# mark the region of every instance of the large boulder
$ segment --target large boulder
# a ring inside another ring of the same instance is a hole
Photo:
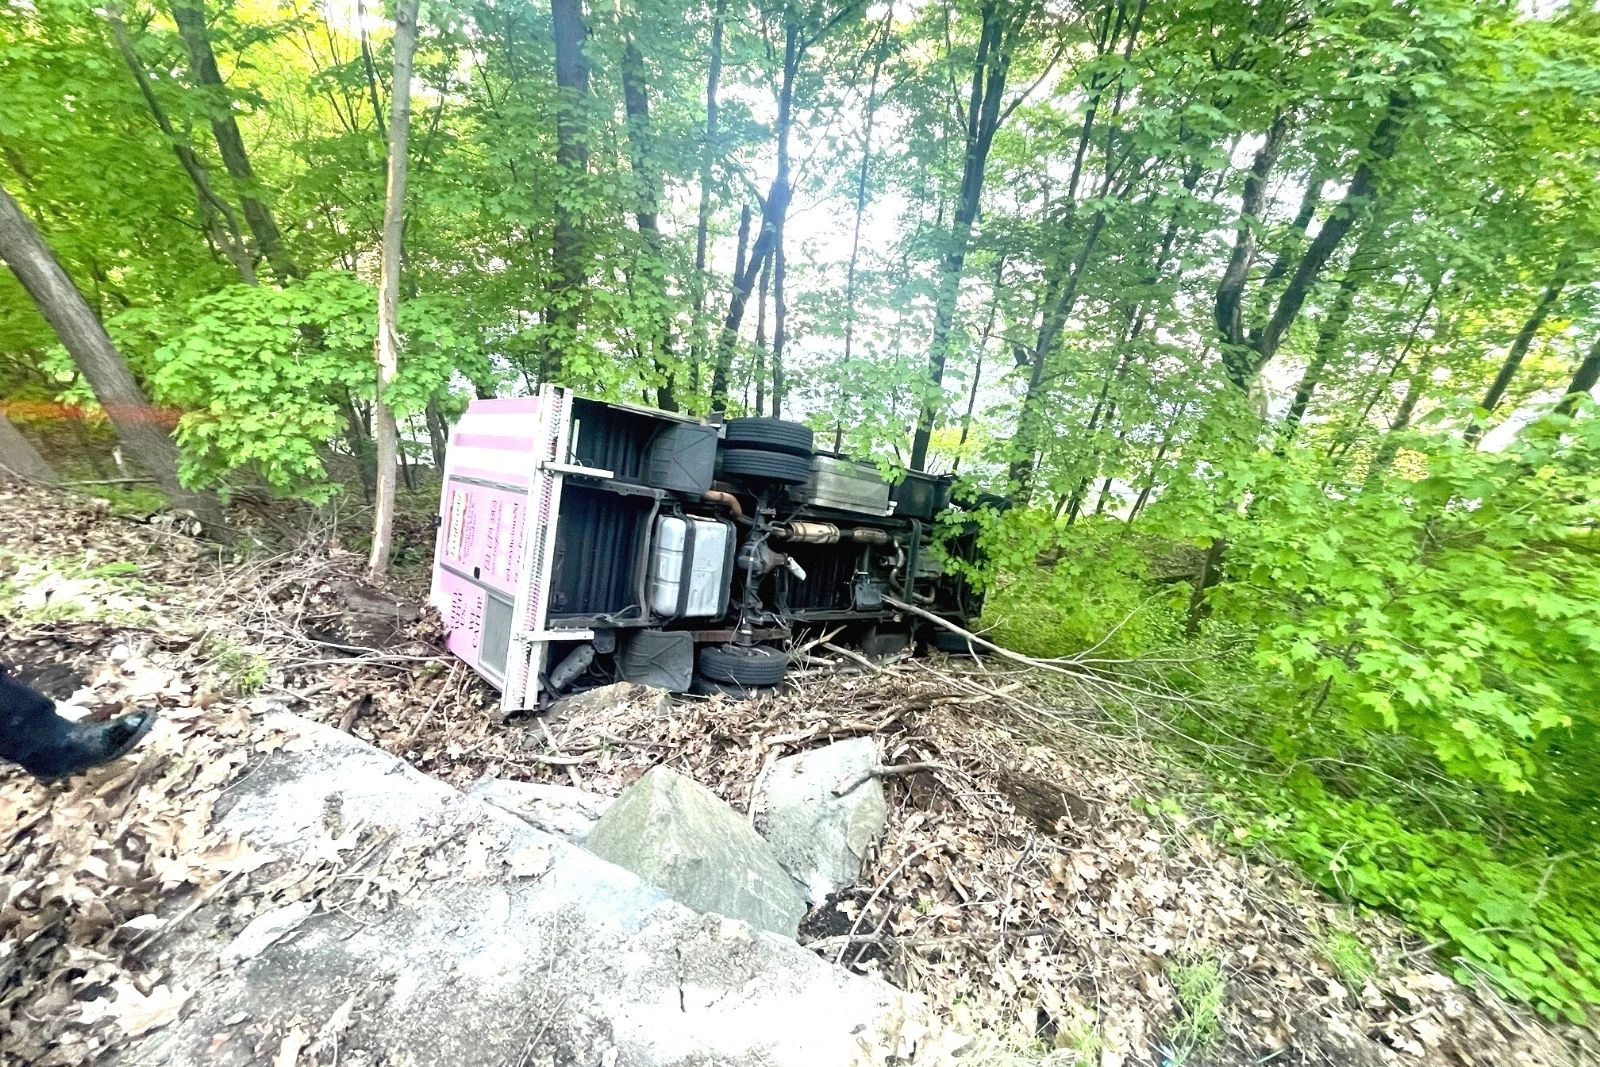
[[[586,845],[597,855],[661,887],[676,900],[692,908],[744,920],[754,928],[793,937],[808,907],[765,841],[715,794],[684,776],[659,765],[623,792],[591,831]]]
[[[868,736],[838,742],[775,761],[756,800],[756,827],[770,844],[777,859],[803,889],[806,899],[814,904],[859,880],[866,855],[885,827],[887,810],[882,782],[870,773],[878,761],[876,743]],[[835,792],[858,782],[841,797]]]
[[[568,786],[486,777],[470,785],[466,792],[502,810],[518,816],[534,827],[578,845],[584,845],[593,827],[615,799]]]
[[[288,738],[228,791],[213,827],[277,862],[248,876],[250,900],[265,889],[258,918],[245,926],[228,899],[172,900],[171,915],[187,914],[159,944],[160,964],[188,994],[178,1017],[119,1051],[118,1067],[239,1067],[267,1063],[340,1063],[414,1067],[436,1064],[553,1064],[592,1067],[786,1067],[948,1064],[951,1045],[920,998],[835,967],[794,942],[715,915],[698,915],[628,872],[458,791],[334,728],[279,714],[272,721]],[[280,904],[304,872],[318,870],[325,889],[298,906]],[[379,888],[392,903],[374,907],[369,898]]]

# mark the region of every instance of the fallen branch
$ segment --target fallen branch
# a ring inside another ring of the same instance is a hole
[[[873,779],[950,769],[944,765],[932,762],[917,762],[898,765],[875,765],[848,784],[834,789],[833,794],[837,797],[845,796],[863,784]]]
[[[555,765],[565,766],[570,780],[574,788],[583,790],[584,786],[582,778],[576,768],[575,764],[593,761],[587,758],[572,758],[565,762],[559,763],[553,760],[547,761]],[[558,757],[564,758],[559,744],[544,717],[538,717],[537,721],[546,740]]]
[[[853,661],[876,673],[886,673],[885,668],[857,652],[829,642],[824,642],[822,647]]]

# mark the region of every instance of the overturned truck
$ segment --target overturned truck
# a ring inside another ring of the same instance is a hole
[[[657,410],[584,398],[550,385],[534,396],[473,401],[451,433],[443,476],[431,599],[445,621],[448,648],[501,690],[503,714],[539,708],[562,693],[607,681],[632,681],[676,691],[750,693],[781,683],[796,641],[817,630],[872,655],[890,654],[922,641],[948,648],[955,634],[895,608],[894,599],[962,625],[979,611],[979,598],[958,564],[978,561],[977,529],[950,503],[951,479],[910,472],[891,485],[874,466],[816,448],[811,431],[801,424],[768,418],[737,418],[720,425]]]

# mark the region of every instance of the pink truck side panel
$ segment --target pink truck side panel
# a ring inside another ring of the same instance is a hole
[[[447,631],[446,647],[470,665],[477,666],[479,662],[483,617],[487,599],[486,592],[469,581],[449,572],[435,573],[432,599],[439,609]]]
[[[469,574],[509,595],[515,594],[525,535],[526,492],[471,484],[457,474],[449,477],[444,493],[442,538],[439,547],[439,560],[445,567]]]
[[[547,587],[554,542],[548,531],[559,507],[562,476],[545,464],[564,455],[568,434],[569,394],[549,385],[536,396],[472,401],[451,433],[445,460],[430,599],[445,620],[447,647],[502,690],[504,713],[535,706],[547,642],[536,637],[544,631]]]

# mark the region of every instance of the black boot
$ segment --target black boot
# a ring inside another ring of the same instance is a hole
[[[153,725],[156,716],[151,712],[137,712],[104,722],[72,722],[55,713],[53,700],[0,674],[0,757],[19,764],[33,776],[43,779],[63,778],[112,761],[130,751]]]

